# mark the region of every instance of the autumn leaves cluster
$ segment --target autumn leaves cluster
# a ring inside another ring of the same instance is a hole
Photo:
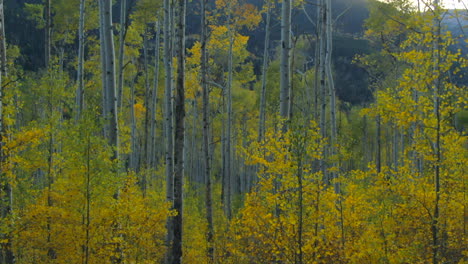
[[[370,2],[365,38],[373,47],[372,53],[356,55],[355,63],[367,71],[374,99],[365,105],[351,106],[334,99],[333,74],[322,74],[317,65],[310,66],[302,56],[322,47],[320,28],[329,22],[316,20],[316,35],[295,37],[290,54],[295,63],[289,66],[292,101],[288,116],[279,116],[281,47],[267,47],[264,84],[254,69],[253,55],[248,49],[249,38],[241,33],[267,24],[261,20],[270,16],[280,18],[279,6],[267,0],[262,11],[244,1],[208,1],[209,17],[206,39],[195,36],[185,51],[185,118],[183,209],[183,263],[465,263],[468,258],[467,235],[468,140],[466,123],[468,90],[463,82],[467,65],[466,55],[453,47],[459,44],[439,20],[445,12],[435,2],[423,11],[413,9],[404,1]],[[26,72],[14,62],[22,57],[19,48],[9,44],[7,60],[8,75],[2,72],[1,217],[0,227],[1,263],[12,253],[17,263],[162,263],[172,247],[168,237],[168,221],[178,214],[167,195],[167,115],[165,85],[175,80],[164,80],[167,57],[162,44],[164,39],[162,3],[150,0],[139,0],[127,16],[128,24],[116,24],[116,31],[125,29],[121,44],[122,92],[118,107],[119,144],[115,146],[109,143],[105,130],[106,119],[100,114],[103,107],[101,55],[98,28],[98,5],[86,0],[86,45],[83,63],[83,107],[79,118],[75,118],[77,53],[72,50],[79,20],[78,1],[57,1],[53,5],[55,27],[51,41],[54,47],[49,68],[34,72]],[[25,9],[40,31],[44,28],[41,5],[27,5]],[[206,136],[210,185],[206,177],[204,136]],[[178,62],[175,58],[169,66],[177,78]],[[297,1],[294,8],[309,4]],[[202,113],[209,108],[207,121]]]

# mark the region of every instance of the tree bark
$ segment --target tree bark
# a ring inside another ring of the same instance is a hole
[[[439,0],[433,0],[433,7],[435,14],[433,21],[433,65],[433,73],[436,77],[433,84],[433,88],[434,114],[436,118],[436,138],[433,144],[436,159],[434,165],[434,186],[435,196],[433,216],[431,226],[433,241],[433,264],[437,264],[440,263],[441,257],[441,247],[442,243],[440,233],[439,223],[440,211],[439,207],[440,199],[440,174],[441,152],[441,120],[440,103],[441,99],[440,92],[441,88],[440,69],[440,43],[441,21],[438,12],[440,7],[439,4]]]
[[[135,111],[135,83],[137,78],[137,74],[133,79],[133,80],[130,87],[130,109],[131,131],[131,136],[130,140],[131,144],[131,150],[129,160],[129,170],[135,172],[137,172],[138,162],[138,150],[137,129]]]
[[[7,75],[6,39],[5,33],[4,6],[3,0],[0,0],[0,75],[0,171],[1,175],[4,175],[3,170],[3,165],[5,158],[3,151],[3,146],[4,144],[3,139],[5,136],[5,131],[3,115],[3,87],[2,78]],[[2,198],[0,212],[0,219],[4,219],[11,215],[13,202],[13,188],[8,178],[2,176],[0,179]],[[8,239],[8,242],[4,245],[0,251],[0,262],[7,264],[13,264],[15,260],[13,253],[11,249],[12,243],[11,241],[12,237],[9,233],[0,234],[0,239]]]
[[[166,198],[168,202],[173,203],[174,197],[174,159],[173,124],[173,93],[172,88],[173,80],[172,63],[173,65],[172,52],[172,22],[173,14],[172,10],[173,8],[170,0],[164,0],[164,55],[165,79],[165,132],[166,152],[165,156],[166,162]],[[174,217],[169,217],[166,226],[167,230],[166,245],[169,250],[170,249],[174,239],[174,234],[173,225]],[[173,257],[170,250],[167,251],[166,258],[166,263],[171,264]]]
[[[52,26],[51,11],[51,0],[44,0],[45,4],[44,16],[45,20],[45,28],[44,26],[45,34],[45,48],[44,52],[45,58],[45,68],[47,69],[49,68],[51,53],[51,30]]]
[[[233,161],[232,154],[233,153],[232,146],[232,124],[233,120],[232,99],[233,68],[233,49],[234,35],[235,33],[231,23],[232,17],[232,3],[230,2],[228,6],[229,10],[227,26],[228,28],[229,41],[228,58],[228,78],[225,92],[227,120],[226,121],[225,148],[224,156],[225,168],[225,191],[224,195],[225,201],[225,210],[226,216],[230,219],[232,215],[231,213],[232,205],[232,199],[234,187],[234,181],[232,165]]]
[[[326,6],[325,0],[321,0],[319,4],[319,12],[320,16],[318,21],[319,29],[319,63],[320,61],[319,68],[320,90],[320,100],[321,104],[320,113],[320,125],[321,135],[324,140],[327,136],[326,115],[326,107],[327,103],[326,92],[326,69],[325,65],[326,55],[326,36],[327,26],[326,28],[327,18]],[[326,163],[324,157],[320,159],[319,164],[320,170],[322,171],[325,183],[329,183],[328,174],[326,170]]]
[[[325,6],[326,18],[325,22],[326,24],[326,45],[325,68],[330,98],[330,135],[331,155],[335,156],[337,152],[336,149],[337,140],[336,101],[336,92],[335,88],[333,75],[332,70],[332,52],[333,36],[331,0],[326,0],[326,8]],[[337,172],[332,172],[330,176],[331,180],[335,180],[337,177]],[[339,194],[339,186],[337,182],[335,182],[335,191]],[[335,161],[332,167],[337,167],[338,165]]]
[[[155,51],[154,57],[155,55],[154,63],[155,61],[154,72],[154,77],[152,97],[151,101],[152,101],[151,122],[150,135],[151,133],[150,154],[151,160],[150,165],[153,169],[156,165],[157,161],[156,155],[157,157],[156,148],[156,117],[158,92],[159,80],[159,72],[160,50],[160,24],[159,19],[155,24],[156,31],[155,44]]]
[[[103,34],[104,54],[105,64],[106,84],[104,89],[107,96],[106,100],[108,108],[106,116],[108,117],[109,131],[109,138],[108,136],[109,143],[114,149],[114,159],[118,159],[119,155],[118,119],[117,106],[116,84],[115,79],[115,53],[113,37],[112,16],[112,0],[100,0],[102,3],[102,7],[101,12],[103,13],[101,17],[102,18]]]
[[[1,70],[0,68],[1,73],[3,76],[7,76],[7,57],[6,53],[7,49],[6,42],[5,28],[4,9],[4,5],[3,0],[0,0],[0,64]]]
[[[84,31],[85,9],[85,0],[80,0],[80,13],[79,24],[78,39],[79,43],[78,52],[78,60],[77,81],[78,85],[76,95],[76,114],[75,116],[76,120],[80,120],[82,112],[84,108],[84,40],[85,42],[84,35]]]
[[[84,264],[88,264],[90,256],[90,248],[89,246],[91,237],[90,234],[91,214],[90,216],[91,206],[91,137],[90,133],[87,134],[86,165],[86,177],[85,182],[86,180],[85,196],[86,200],[85,207],[85,215],[83,218],[85,229],[85,243],[83,247],[84,255]]]
[[[185,128],[185,73],[185,26],[186,0],[178,0],[177,41],[176,47],[177,51],[178,67],[176,84],[175,107],[175,127],[174,156],[174,201],[173,206],[177,214],[174,218],[174,240],[172,246],[173,264],[177,264],[182,263],[183,219],[183,189],[184,167],[184,150]]]
[[[106,60],[106,53],[104,37],[104,20],[103,1],[99,0],[98,5],[99,3],[99,22],[100,48],[101,70],[102,94],[102,111],[104,120],[108,119],[109,106],[108,103],[108,91],[106,88],[108,75],[106,73],[107,66],[106,65],[107,61]],[[109,136],[109,124],[105,121],[103,128],[103,136],[108,139]]]
[[[259,124],[258,137],[258,141],[262,141],[264,139],[266,127],[266,95],[267,75],[267,71],[269,56],[270,29],[271,17],[270,3],[267,2],[266,22],[265,29],[265,33],[264,52],[263,56],[262,79],[261,93],[260,102],[260,109]]]
[[[202,85],[203,107],[203,147],[205,183],[205,195],[206,217],[208,228],[206,236],[208,244],[208,258],[212,264],[214,261],[214,247],[213,238],[214,234],[213,225],[212,190],[211,183],[211,167],[210,144],[210,118],[209,114],[210,112],[209,89],[207,81],[208,75],[208,65],[207,42],[207,33],[208,27],[206,17],[206,6],[207,0],[201,0],[201,50],[202,54],[201,61],[201,79]]]
[[[304,263],[303,251],[303,247],[304,243],[303,240],[304,210],[303,201],[304,203],[303,195],[304,197],[303,182],[303,165],[302,156],[298,156],[298,166],[297,177],[299,190],[298,199],[298,220],[297,243],[298,248],[297,253],[297,263],[300,264]]]
[[[322,9],[319,5],[317,8],[317,23],[315,24],[316,28],[316,37],[315,48],[314,77],[314,121],[319,122],[320,115],[319,108],[319,102],[320,80],[319,75],[321,72],[321,63],[322,65],[321,56],[321,25],[320,21]]]
[[[142,190],[144,196],[146,196],[147,182],[149,165],[150,161],[150,148],[151,139],[150,141],[151,117],[151,113],[153,108],[152,103],[152,91],[151,86],[149,80],[149,71],[148,48],[148,42],[147,31],[148,29],[146,25],[143,39],[144,43],[143,50],[144,56],[145,94],[145,98],[144,102],[146,111],[145,111],[144,134],[144,140],[142,141],[143,147],[142,167],[143,171],[141,182],[141,186]]]
[[[377,133],[376,134],[377,147],[376,160],[377,172],[379,173],[381,172],[382,162],[381,154],[382,152],[381,131],[381,118],[379,114],[376,118]]]
[[[291,80],[290,73],[291,67],[290,63],[291,37],[291,0],[283,0],[282,3],[281,35],[281,51],[280,74],[280,116],[284,119],[288,119],[290,115],[289,113],[290,109]],[[287,128],[285,126],[283,129]]]
[[[118,90],[117,99],[117,104],[119,108],[122,108],[123,84],[124,82],[124,64],[125,54],[124,56],[125,48],[125,39],[127,27],[127,20],[126,22],[127,14],[127,0],[121,0],[120,19],[119,45],[119,52],[118,59],[119,57],[118,68],[118,83],[117,92]]]

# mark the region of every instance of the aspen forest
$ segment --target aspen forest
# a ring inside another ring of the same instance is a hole
[[[145,264],[149,263],[252,264],[468,264],[468,0],[0,0],[0,264]]]

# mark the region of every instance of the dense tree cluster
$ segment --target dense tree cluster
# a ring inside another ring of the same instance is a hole
[[[464,16],[455,16],[435,0],[417,8],[407,0],[367,1],[368,15],[362,36],[346,33],[341,21],[355,5],[364,1],[315,1],[181,0],[64,0],[20,1],[6,5],[22,14],[17,23],[33,26],[31,36],[41,35],[40,53],[30,59],[32,47],[16,45],[24,32],[16,32],[0,3],[0,263],[396,263],[466,263],[468,259],[467,237],[468,193],[468,90],[465,83],[468,61],[460,46],[467,36],[456,36],[441,21],[449,13],[461,26]],[[253,46],[254,32],[265,34]],[[349,83],[352,75],[359,75],[360,82]],[[298,14],[308,22],[298,27]]]

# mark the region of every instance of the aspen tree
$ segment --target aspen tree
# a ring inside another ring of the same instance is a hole
[[[0,62],[1,72],[5,77],[8,73],[7,68],[7,57],[6,53],[7,49],[6,42],[5,27],[4,6],[3,0],[0,0]]]
[[[211,175],[210,137],[210,110],[209,89],[207,81],[208,70],[207,37],[207,31],[206,6],[207,0],[200,0],[201,8],[201,49],[202,53],[201,58],[201,76],[203,99],[203,150],[205,185],[205,196],[206,218],[208,226],[207,234],[206,234],[208,245],[208,257],[212,263],[214,260],[214,243],[213,238],[214,234],[213,225],[213,209]]]
[[[434,115],[436,119],[436,137],[433,146],[435,154],[434,171],[434,184],[435,198],[431,228],[433,240],[433,256],[432,260],[433,264],[436,264],[440,262],[440,255],[442,242],[441,240],[439,226],[440,218],[440,202],[441,196],[440,189],[441,185],[440,174],[440,165],[442,156],[441,153],[441,119],[440,102],[441,100],[440,95],[441,91],[440,66],[440,41],[441,21],[439,17],[440,8],[439,4],[439,0],[433,0],[432,6],[434,14],[433,23],[433,73],[436,77],[433,82],[433,89]]]
[[[227,49],[227,79],[225,87],[223,87],[223,95],[224,113],[226,117],[223,116],[224,123],[223,128],[223,139],[222,143],[223,155],[222,159],[223,177],[223,188],[222,197],[225,215],[231,218],[232,198],[238,192],[238,184],[239,177],[234,173],[235,169],[234,156],[235,156],[234,133],[234,118],[235,114],[232,106],[233,102],[232,96],[233,92],[234,73],[235,69],[234,64],[234,49],[238,30],[244,27],[251,29],[259,23],[261,18],[254,6],[243,1],[234,0],[232,1],[216,1],[216,8],[222,10],[227,18],[226,26],[216,27],[220,32],[224,32],[228,42],[226,43]]]
[[[131,144],[131,151],[129,159],[129,167],[130,171],[137,172],[138,170],[138,162],[139,164],[138,155],[139,151],[138,147],[137,128],[136,122],[137,122],[135,114],[135,106],[136,102],[135,97],[135,85],[138,74],[136,74],[131,83],[130,88],[130,118],[131,122],[130,126],[131,134],[130,133],[131,140],[130,138]]]
[[[330,102],[330,137],[331,153],[332,159],[336,159],[335,155],[337,154],[336,147],[337,141],[336,100],[336,92],[334,83],[334,79],[332,71],[332,54],[333,32],[332,17],[331,0],[325,0],[325,20],[324,22],[326,26],[325,28],[326,32],[325,37],[326,37],[325,64],[325,68],[327,79],[327,83],[329,92]],[[336,162],[333,162],[333,172],[331,172],[331,180],[334,180],[337,176],[335,170],[338,170]],[[338,193],[338,185],[339,184],[335,183],[335,189]]]
[[[3,104],[4,106],[3,97],[4,94],[3,89],[3,77],[7,76],[6,57],[6,40],[5,31],[4,8],[4,1],[0,0],[0,173],[5,176],[3,164],[6,158],[3,147],[5,143],[4,141],[5,137],[5,130]],[[0,219],[3,221],[12,213],[13,195],[13,190],[9,178],[2,175],[0,184],[2,184],[0,191],[1,195]],[[11,248],[12,244],[11,241],[12,237],[8,234],[0,233],[0,239],[5,239],[8,241],[2,244],[0,252],[0,262],[7,264],[11,264],[14,263],[14,256]]]
[[[315,39],[314,62],[314,120],[318,123],[321,117],[319,109],[320,95],[320,88],[321,88],[319,75],[321,72],[321,64],[324,63],[320,60],[322,59],[321,54],[322,49],[321,48],[321,36],[322,38],[321,32],[322,28],[321,27],[321,15],[322,9],[320,5],[316,9],[317,22],[315,24]],[[319,5],[321,1],[319,0]]]
[[[185,30],[186,0],[178,0],[177,38],[176,46],[178,63],[177,72],[175,102],[175,128],[174,151],[174,198],[173,207],[177,214],[174,218],[174,224],[173,228],[174,232],[174,238],[171,250],[172,254],[172,263],[177,264],[182,263],[183,251],[182,253],[183,233],[183,189],[184,167],[184,151],[185,129],[185,52]]]
[[[233,175],[233,155],[232,132],[233,119],[232,98],[233,72],[233,55],[234,35],[232,22],[233,10],[232,1],[229,1],[228,6],[228,32],[229,38],[228,61],[228,78],[225,93],[224,95],[226,99],[226,113],[227,113],[225,141],[225,155],[224,159],[225,163],[225,174],[224,176],[226,184],[224,195],[225,195],[225,209],[227,217],[230,219],[232,215],[232,199],[234,192],[235,179]]]
[[[106,65],[107,62],[105,57],[105,53],[104,30],[104,18],[103,5],[102,0],[98,0],[99,10],[99,30],[100,52],[101,70],[102,100],[102,109],[104,121],[108,119],[109,107],[107,97],[108,99],[108,90],[106,89],[108,76],[106,73],[107,66]],[[103,133],[104,137],[109,138],[109,125],[105,121],[103,128]]]
[[[82,112],[84,108],[84,46],[85,38],[84,34],[85,12],[85,0],[80,0],[80,15],[79,20],[78,43],[79,41],[78,48],[78,60],[77,81],[78,85],[76,95],[76,112],[75,116],[76,120],[80,119]]]
[[[319,47],[319,62],[318,67],[320,87],[320,105],[321,103],[320,112],[320,130],[323,138],[327,138],[326,117],[326,107],[327,103],[326,92],[326,68],[325,64],[326,56],[326,39],[327,25],[326,0],[320,0],[319,5],[319,14],[318,25],[319,31],[318,35]],[[324,180],[325,182],[329,182],[328,176],[326,170],[326,163],[323,157],[319,162],[319,167],[323,174]]]
[[[281,31],[281,51],[280,74],[280,114],[281,118],[285,119],[289,118],[290,114],[291,86],[291,76],[290,78],[291,68],[290,54],[291,46],[291,15],[292,9],[291,4],[291,0],[283,0],[282,3]]]
[[[151,137],[149,153],[150,153],[150,164],[153,169],[156,165],[157,159],[156,124],[157,126],[156,118],[158,94],[159,79],[160,59],[160,30],[161,32],[159,17],[155,24],[156,34],[155,39],[154,62],[154,72],[153,89],[151,101],[152,108],[150,112],[151,114],[150,121],[151,119],[150,129],[150,133]]]
[[[148,55],[149,51],[148,46],[148,27],[146,24],[145,26],[143,38],[143,47],[145,86],[145,95],[144,106],[146,110],[145,112],[144,127],[144,137],[142,141],[142,149],[141,168],[143,169],[143,173],[141,181],[141,187],[143,191],[143,195],[146,196],[147,183],[148,179],[148,172],[150,160],[150,148],[149,144],[151,143],[150,136],[151,120],[150,122],[152,107],[152,92],[151,85],[149,81],[149,60]]]
[[[51,44],[52,21],[51,4],[51,0],[44,0],[45,7],[44,12],[45,25],[44,29],[45,33],[45,41],[44,52],[45,66],[47,70],[49,67],[51,56],[51,48],[52,42]]]
[[[164,56],[163,56],[165,72],[165,92],[164,99],[165,97],[164,108],[165,141],[166,179],[166,200],[171,203],[174,201],[174,161],[173,122],[173,73],[172,69],[173,65],[172,50],[172,40],[173,42],[172,34],[173,8],[171,0],[164,0]],[[173,217],[169,217],[167,221],[167,236],[166,241],[168,250],[166,256],[166,264],[172,264],[172,255],[170,250],[174,237],[173,229],[174,223]]]
[[[114,158],[117,159],[119,158],[118,114],[117,109],[117,100],[115,76],[115,53],[113,37],[112,18],[112,0],[100,0],[100,10],[102,22],[101,23],[102,27],[101,45],[105,46],[101,51],[105,53],[101,54],[104,58],[105,64],[103,64],[103,70],[106,76],[105,81],[104,92],[107,109],[105,108],[104,116],[108,119],[107,122],[109,126],[109,133],[108,138],[110,145],[114,147]]]
[[[118,67],[118,73],[117,100],[117,105],[119,109],[122,108],[122,101],[124,81],[124,70],[125,48],[125,39],[127,31],[127,0],[121,0],[120,15],[120,21],[119,44],[119,49],[118,60],[119,58]]]
[[[269,50],[270,34],[271,12],[271,3],[267,0],[265,1],[266,8],[266,17],[265,32],[264,51],[263,56],[262,77],[261,92],[260,101],[259,122],[258,137],[258,141],[262,141],[265,135],[266,117],[266,96],[267,74],[267,70],[269,58]]]

